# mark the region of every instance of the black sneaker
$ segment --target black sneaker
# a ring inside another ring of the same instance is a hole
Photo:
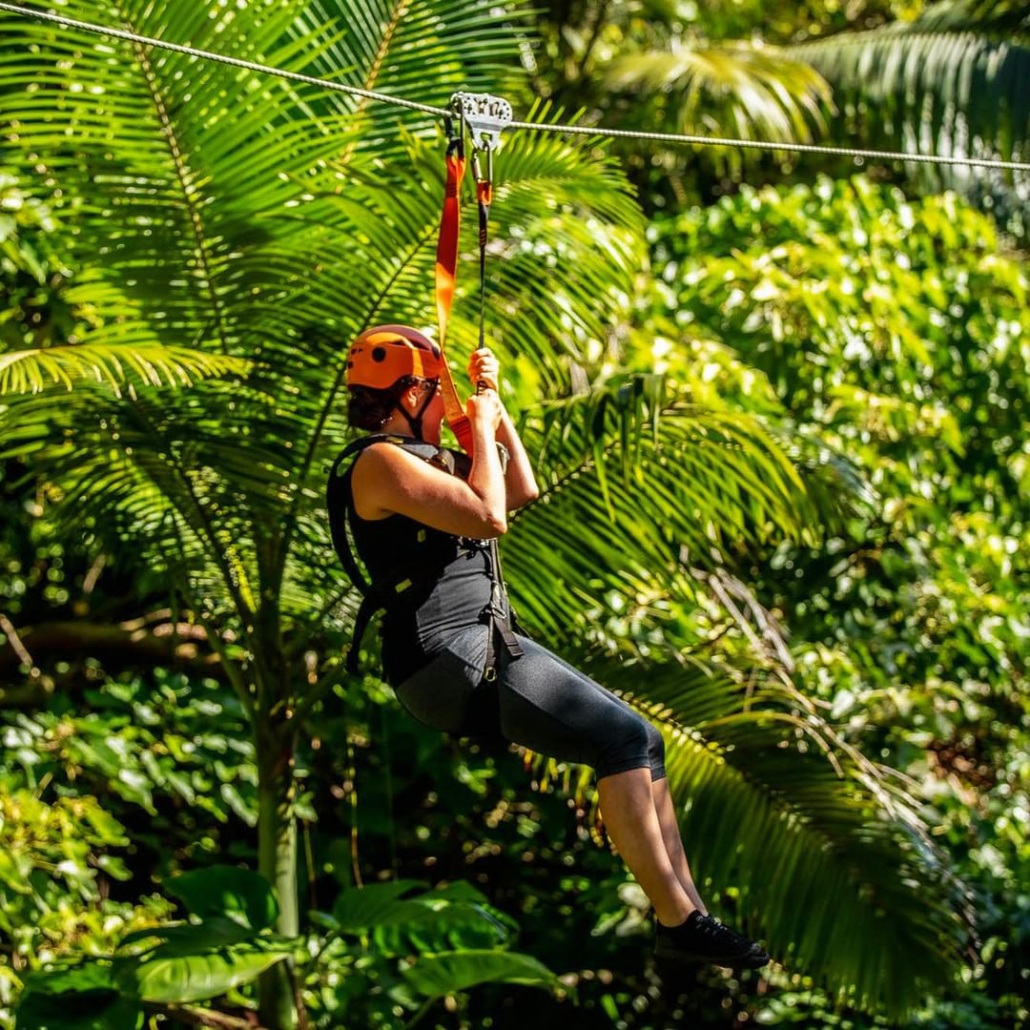
[[[757,944],[727,928],[716,919],[695,909],[682,924],[670,928],[658,922],[654,953],[656,958],[686,962],[702,962],[736,969],[747,968],[760,968],[768,963],[769,955]]]

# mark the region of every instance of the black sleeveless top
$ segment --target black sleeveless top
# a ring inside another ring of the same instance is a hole
[[[396,584],[382,622],[382,658],[384,679],[396,686],[424,666],[458,631],[483,622],[482,616],[491,599],[491,559],[487,541],[458,537],[430,527],[400,513],[376,520],[364,520],[356,513],[351,496],[344,499],[356,550],[374,583]],[[438,447],[431,463],[467,480],[471,463],[465,454]]]

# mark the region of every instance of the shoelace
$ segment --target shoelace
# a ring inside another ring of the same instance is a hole
[[[701,915],[695,920],[694,925],[703,936],[707,938],[714,944],[749,951],[758,952],[762,950],[759,946],[745,937],[733,931],[710,915]]]
[[[695,924],[702,934],[715,940],[722,939],[728,941],[743,942],[744,938],[734,932],[709,915],[703,914],[696,919]]]

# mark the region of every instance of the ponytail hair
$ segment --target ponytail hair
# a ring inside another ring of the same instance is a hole
[[[364,386],[351,386],[347,412],[348,420],[352,427],[374,432],[380,430],[396,408],[399,399],[408,388],[422,381],[418,376],[401,376],[391,387],[380,389]]]

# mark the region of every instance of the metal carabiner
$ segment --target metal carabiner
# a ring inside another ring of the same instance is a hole
[[[472,155],[471,159],[473,176],[477,184],[485,183],[492,186],[493,180],[493,147],[489,142],[485,142],[483,146],[479,147],[473,147]],[[479,158],[480,149],[484,151],[486,155],[486,176],[482,176],[482,168]]]
[[[444,129],[448,139],[447,155],[457,152],[463,156],[464,152],[464,142],[466,131],[466,122],[462,106],[456,103],[452,96],[449,113],[444,117]],[[457,133],[454,132],[455,120],[457,120]]]

